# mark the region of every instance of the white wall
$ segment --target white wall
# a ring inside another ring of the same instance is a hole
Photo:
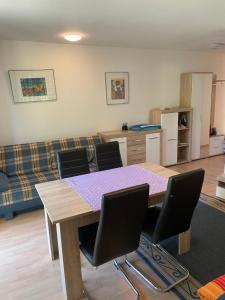
[[[223,69],[219,60],[219,54],[213,53],[166,51],[81,46],[74,45],[8,41],[0,41],[0,144],[20,143],[30,141],[46,140],[60,137],[83,136],[94,134],[99,131],[106,130],[119,129],[124,121],[130,124],[141,122],[148,122],[149,113],[150,109],[161,106],[174,106],[179,104],[179,83],[180,73],[191,71],[211,71],[223,76]],[[55,77],[58,100],[54,102],[17,104],[13,104],[8,74],[9,69],[43,69],[52,67],[55,71]],[[130,103],[125,105],[106,106],[105,83],[105,71],[128,71],[130,78]]]

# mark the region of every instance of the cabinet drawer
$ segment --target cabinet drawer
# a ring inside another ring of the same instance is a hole
[[[133,164],[143,162],[145,162],[146,158],[146,154],[145,145],[137,145],[135,146],[129,146],[128,149],[128,154],[127,152],[128,160],[128,164]]]
[[[146,161],[145,159],[145,155],[135,155],[137,156],[133,156],[129,157],[128,155],[128,165],[142,163]]]
[[[209,155],[216,155],[224,153],[223,152],[223,147],[220,145],[214,145],[212,146],[211,146],[209,151]]]
[[[215,155],[222,154],[223,152],[224,140],[224,136],[220,136],[216,137],[212,137],[210,138],[209,153],[211,155]]]
[[[141,145],[145,145],[145,139],[146,139],[145,135],[133,135],[129,137],[128,136],[127,143],[128,147],[130,146]]]
[[[223,144],[223,140],[219,139],[212,139],[214,140],[210,140],[210,147],[215,147],[216,146],[217,147]]]
[[[146,152],[145,145],[136,145],[134,146],[129,146],[127,150],[128,150],[128,155],[132,155],[141,154],[145,155],[145,150]]]

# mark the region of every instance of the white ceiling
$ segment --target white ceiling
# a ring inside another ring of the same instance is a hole
[[[151,48],[180,49],[185,49],[202,50],[212,48],[213,43],[225,43],[225,0],[111,0],[0,0],[0,39],[13,40],[52,42],[66,43],[61,36],[67,32],[81,33],[84,37],[78,44],[88,45]]]

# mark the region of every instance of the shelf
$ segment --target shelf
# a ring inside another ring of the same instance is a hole
[[[178,160],[177,164],[181,164],[188,163],[190,161],[186,159],[182,159],[184,160],[181,159],[179,160]]]
[[[190,147],[189,146],[189,144],[187,143],[180,143],[182,144],[178,144],[178,148]]]
[[[189,128],[178,128],[178,132],[179,131],[189,130]]]

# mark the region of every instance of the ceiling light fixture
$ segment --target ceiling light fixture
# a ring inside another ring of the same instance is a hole
[[[68,41],[72,42],[76,42],[82,39],[82,36],[78,34],[67,34],[69,35],[65,35],[64,38]]]

